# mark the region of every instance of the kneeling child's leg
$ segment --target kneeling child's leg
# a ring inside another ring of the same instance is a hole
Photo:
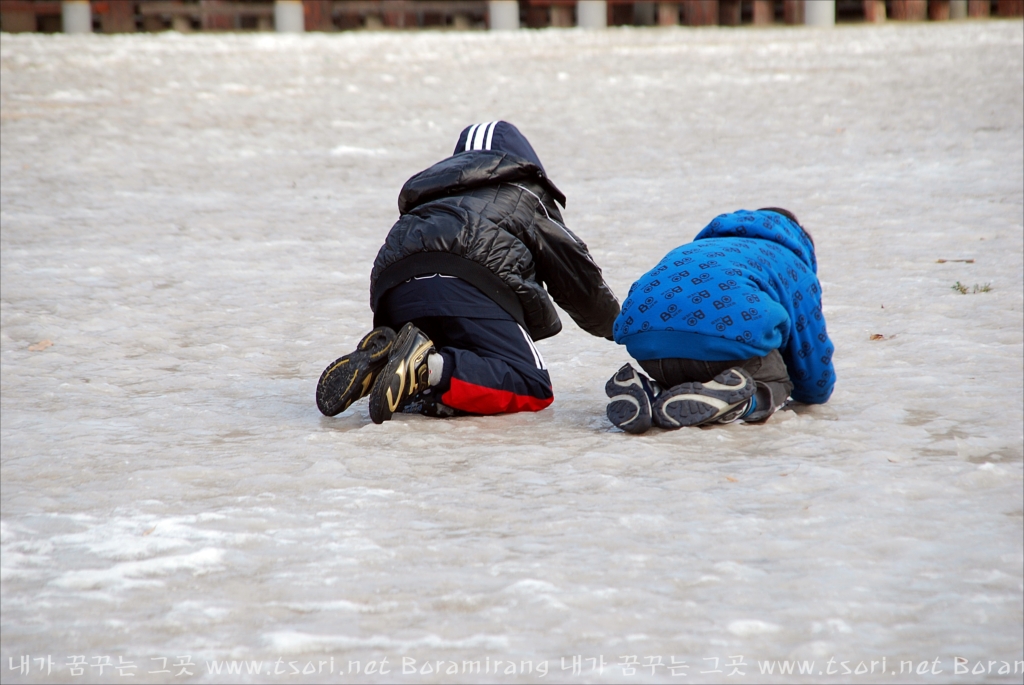
[[[441,402],[453,408],[475,414],[493,414],[524,411],[538,411],[550,405],[553,399],[550,377],[540,353],[524,330],[513,320],[459,318],[448,320],[445,332],[445,346],[439,350],[444,360],[444,367],[439,384],[431,392],[441,393]]]
[[[779,350],[773,350],[764,357],[749,359],[742,365],[751,375],[757,384],[753,410],[742,418],[745,422],[754,423],[765,421],[776,411],[784,405],[793,389],[793,384],[789,376],[787,368]]]

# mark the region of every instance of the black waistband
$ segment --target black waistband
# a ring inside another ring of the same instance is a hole
[[[522,327],[528,331],[522,306],[514,291],[499,277],[485,267],[471,260],[445,252],[420,252],[400,260],[383,270],[377,279],[374,289],[374,298],[371,302],[371,309],[376,312],[381,298],[386,291],[409,279],[418,276],[437,273],[455,276],[464,280],[473,285],[511,315]]]

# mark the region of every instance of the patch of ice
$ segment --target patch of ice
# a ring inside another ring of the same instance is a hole
[[[413,649],[458,649],[499,650],[508,648],[509,641],[506,636],[490,635],[475,635],[461,639],[447,639],[432,634],[416,639],[398,639],[382,635],[376,635],[369,637],[356,637],[341,635],[321,635],[295,631],[281,631],[264,634],[264,640],[272,653],[289,654],[298,654],[362,648],[392,651],[403,653]]]
[[[374,156],[387,155],[388,151],[384,148],[366,148],[354,146],[343,145],[339,145],[330,150],[330,154],[334,156],[356,155],[369,156]]]
[[[196,575],[201,575],[215,570],[220,567],[224,554],[224,550],[213,548],[205,548],[191,554],[159,557],[141,561],[123,562],[106,569],[95,569],[66,572],[51,582],[55,585],[71,589],[88,590],[103,588],[126,588],[161,585],[159,581],[135,580],[141,578],[148,578],[164,576],[183,570],[191,571]]]
[[[759,635],[775,633],[781,630],[781,627],[772,623],[754,619],[746,619],[731,621],[727,627],[728,632],[740,637],[746,637],[754,635]]]

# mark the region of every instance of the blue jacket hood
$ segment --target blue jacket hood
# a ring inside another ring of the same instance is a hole
[[[695,241],[710,238],[737,237],[769,240],[785,247],[793,253],[816,274],[817,264],[813,243],[806,232],[795,222],[777,212],[760,210],[754,212],[746,210],[740,210],[732,213],[719,215],[694,238]]]

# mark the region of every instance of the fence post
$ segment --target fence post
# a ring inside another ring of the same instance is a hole
[[[990,0],[968,0],[968,16],[972,18],[985,18],[990,16]]]
[[[128,33],[136,31],[135,18],[135,2],[108,2],[104,12],[100,11],[102,6],[97,6],[97,13],[99,14],[101,31],[106,34],[117,33]]]
[[[656,24],[656,2],[642,1],[633,3],[633,20],[635,24],[642,26],[650,26]]]
[[[548,9],[549,15],[549,27],[567,28],[573,26],[573,6],[563,2],[551,4]]]
[[[488,4],[489,26],[490,30],[495,31],[500,31],[515,30],[519,29],[519,3],[515,0],[489,0]]]
[[[333,2],[330,0],[303,0],[302,4],[304,15],[304,26],[307,31],[321,31],[326,32],[335,30],[332,15],[332,10]]]
[[[92,33],[92,16],[90,4],[87,0],[63,0],[61,3],[61,8],[63,28],[64,33],[75,34]]]
[[[997,7],[998,16],[1003,17],[1017,17],[1024,16],[1024,0],[998,0]]]
[[[836,6],[834,0],[817,0],[805,3],[805,24],[810,26],[823,27],[831,27],[835,25],[835,16]]]
[[[577,5],[577,24],[580,28],[589,29],[602,29],[607,27],[607,4],[606,0],[578,0]]]
[[[302,33],[305,29],[305,24],[304,12],[301,0],[275,0],[274,5],[274,24],[276,32],[291,33]]]
[[[718,0],[689,0],[683,4],[683,15],[684,23],[689,26],[700,26],[717,25],[719,18],[719,5]]]
[[[204,30],[217,31],[231,31],[236,29],[236,17],[229,11],[224,11],[227,9],[224,0],[200,0],[199,4],[201,28]]]
[[[886,9],[884,0],[863,0],[863,8],[865,21],[871,23],[884,23],[886,19]]]
[[[892,18],[896,20],[911,21],[923,21],[927,18],[928,4],[927,0],[892,0]]]
[[[799,25],[804,23],[805,0],[784,0],[784,20],[787,25]]]
[[[657,6],[657,22],[659,26],[674,26],[679,24],[679,18],[680,8],[678,3],[666,2],[659,2]]]
[[[942,21],[949,20],[951,12],[949,0],[929,0],[928,7],[928,18],[933,21]]]
[[[740,0],[719,0],[719,12],[718,23],[723,26],[740,26],[742,17],[742,9]]]
[[[774,23],[774,2],[771,0],[753,0],[752,13],[752,23],[755,25],[769,25]]]

